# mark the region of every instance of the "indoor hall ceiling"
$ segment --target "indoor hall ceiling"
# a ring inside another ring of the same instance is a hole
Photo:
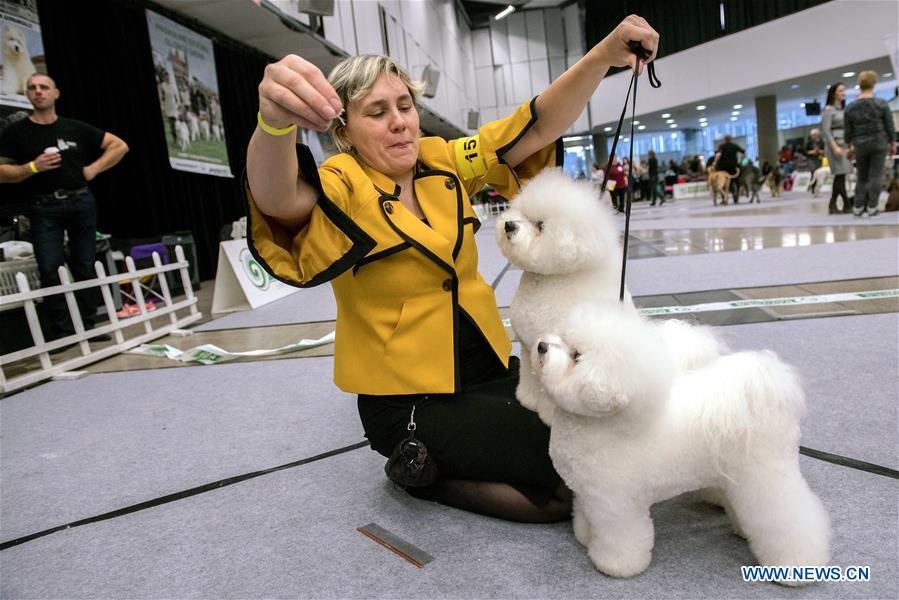
[[[823,110],[828,83],[843,82],[847,89],[847,102],[855,97],[858,91],[854,90],[858,72],[870,69],[877,71],[879,80],[877,89],[895,89],[897,77],[888,58],[884,57],[875,60],[841,66],[817,73],[769,84],[684,105],[637,115],[636,119],[646,126],[645,130],[634,130],[637,135],[653,133],[681,131],[685,129],[700,129],[699,118],[706,117],[710,125],[722,126],[729,123],[733,110],[739,110],[738,120],[755,119],[755,97],[773,95],[777,97],[777,114],[805,110],[800,105],[805,102],[817,100]],[[640,94],[664,94],[665,76],[676,77],[676,73],[668,74],[659,72],[663,84],[659,91],[640,85]],[[617,123],[602,123],[593,127],[593,133],[602,133],[607,126],[613,129]],[[677,128],[671,128],[661,114],[670,114],[677,124]],[[625,121],[624,136],[629,135],[629,121]],[[845,72],[854,72],[857,76],[843,77]],[[705,110],[697,110],[697,105],[705,105]],[[733,109],[736,104],[741,104],[743,108]],[[890,73],[890,77],[884,77],[884,73]]]
[[[317,66],[326,74],[346,55],[344,51],[305,28],[302,23],[286,23],[268,8],[258,6],[249,0],[154,0],[160,5],[190,20],[194,20],[206,27],[218,31],[224,36],[259,50],[276,60],[288,54],[297,54]],[[465,136],[466,132],[458,128],[436,113],[422,106],[420,113],[420,127],[430,135],[436,135],[449,139]],[[268,0],[262,0],[266,6],[276,6]]]

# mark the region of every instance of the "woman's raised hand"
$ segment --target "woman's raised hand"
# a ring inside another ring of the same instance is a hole
[[[296,55],[289,55],[276,62],[266,66],[263,81],[259,85],[259,110],[264,122],[272,127],[283,128],[295,124],[300,127],[325,132],[331,120],[340,113],[343,108],[340,98],[318,67]]]
[[[615,29],[598,44],[602,50],[609,64],[617,67],[634,66],[635,56],[628,46],[629,42],[639,42],[649,53],[649,57],[645,60],[641,60],[639,65],[641,74],[645,64],[655,59],[658,47],[659,35],[644,18],[634,15],[629,15]]]

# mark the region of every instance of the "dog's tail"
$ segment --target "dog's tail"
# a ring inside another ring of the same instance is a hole
[[[799,422],[805,410],[805,398],[799,376],[795,369],[781,361],[773,351],[739,352],[719,358],[712,364],[689,375],[690,386],[697,395],[697,409],[694,415],[694,427],[699,430],[716,456],[723,447],[742,448],[748,455],[758,451],[794,452],[799,440]]]

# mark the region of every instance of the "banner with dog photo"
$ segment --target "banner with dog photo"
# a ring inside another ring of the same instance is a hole
[[[0,105],[10,107],[31,110],[32,106],[25,94],[25,88],[28,77],[35,73],[46,74],[46,69],[43,44],[35,0],[0,0],[0,35],[2,35],[2,56],[0,56]],[[10,111],[3,110],[4,115]]]
[[[147,10],[146,12],[154,66],[154,72],[170,164],[173,169],[225,177],[233,177],[228,160],[212,41],[171,20]]]

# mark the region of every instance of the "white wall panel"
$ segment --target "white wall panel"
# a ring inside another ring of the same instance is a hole
[[[552,82],[553,81],[558,78],[561,74],[565,72],[566,68],[566,59],[563,57],[555,57],[549,59],[550,77]]]
[[[531,96],[531,92],[532,88],[531,83],[529,63],[525,62],[515,63],[511,64],[512,74],[512,78],[513,94],[512,98],[513,102],[518,103],[522,102]]]
[[[335,4],[336,7],[335,16],[339,18],[343,41],[342,48],[351,55],[357,54],[356,38],[353,12],[354,8],[351,0],[341,0]]]
[[[516,103],[512,78],[512,67],[509,63],[501,66],[501,70],[504,93],[504,104]]]
[[[322,19],[322,23],[325,39],[334,44],[340,48],[345,48],[345,47],[339,14],[339,7],[335,6],[335,15],[331,16],[324,16]]]
[[[381,36],[380,20],[378,3],[364,0],[353,0],[354,20],[359,53],[373,53],[378,54],[383,53],[383,46]]]
[[[494,83],[494,89],[496,97],[495,107],[506,103],[506,88],[503,75],[503,66],[491,67],[493,73]]]
[[[388,55],[401,65],[408,69],[410,66],[407,61],[404,34],[402,29],[392,15],[385,15],[385,26],[387,37]]]
[[[525,25],[525,19],[523,14],[517,12],[510,15],[503,20],[507,22],[509,45],[509,51],[510,61],[514,63],[528,60],[528,43]]]
[[[544,21],[544,11],[540,10],[534,10],[524,12],[526,28],[526,35],[528,50],[528,60],[542,59],[546,58],[547,54],[546,41],[546,33]]]
[[[579,61],[583,56],[582,54],[572,54],[567,57],[567,65],[569,68]]]
[[[579,16],[579,10],[576,3],[568,6],[563,9],[563,16],[565,28],[566,42],[566,46],[568,54],[583,54],[585,50],[582,33],[582,27]]]
[[[549,85],[549,67],[547,58],[540,60],[529,61],[531,85],[531,93],[528,95],[532,97],[542,93]]]
[[[491,43],[494,65],[502,65],[510,62],[509,55],[509,47],[508,34],[506,24],[506,19],[496,22],[492,22],[490,26]]]
[[[498,105],[495,87],[494,75],[493,73],[494,69],[491,65],[487,67],[480,67],[475,70],[476,78],[477,102],[477,106],[481,107],[494,106]]]
[[[543,11],[545,23],[547,52],[550,58],[566,57],[565,35],[563,25],[562,12],[558,9],[548,9]]]
[[[491,66],[494,64],[491,45],[491,34],[490,29],[486,28],[477,29],[472,32],[472,42],[474,63],[476,67]]]

